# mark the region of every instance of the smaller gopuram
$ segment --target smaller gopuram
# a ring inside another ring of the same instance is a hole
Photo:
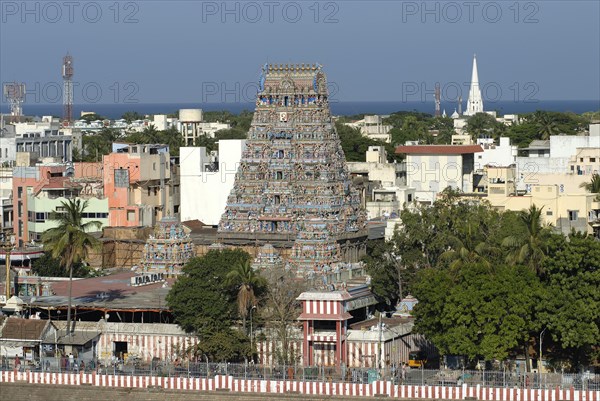
[[[175,217],[167,216],[162,219],[155,227],[154,234],[149,237],[144,247],[143,255],[138,273],[142,274],[149,273],[163,273],[167,275],[172,276],[180,274],[182,268],[193,255],[194,251],[192,240],[185,231],[183,226]]]
[[[284,262],[281,256],[277,251],[271,244],[268,243],[263,246],[259,248],[257,255],[254,260],[252,266],[256,270],[268,270],[273,268],[277,266],[283,266]]]

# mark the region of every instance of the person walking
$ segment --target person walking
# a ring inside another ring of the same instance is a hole
[[[18,355],[16,354],[15,353],[14,368],[16,372],[20,371],[21,363],[21,361]]]

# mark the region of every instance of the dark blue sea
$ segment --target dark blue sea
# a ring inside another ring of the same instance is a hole
[[[102,116],[112,119],[120,118],[126,111],[133,111],[143,114],[169,114],[185,108],[200,108],[206,111],[217,111],[226,110],[236,114],[244,110],[254,110],[254,103],[172,103],[168,104],[152,103],[122,103],[118,104],[80,104],[74,105],[74,117],[79,116],[81,111],[92,111]],[[556,100],[540,101],[531,102],[520,102],[508,101],[486,102],[486,110],[496,110],[500,115],[507,114],[521,114],[540,110],[581,113],[600,110],[600,100],[566,101]],[[332,114],[337,115],[374,114],[384,115],[399,111],[415,111],[434,114],[433,103],[416,101],[410,102],[394,101],[375,102],[338,101],[331,104]],[[41,116],[45,115],[62,116],[63,112],[62,104],[23,104],[23,114],[30,116]],[[440,105],[450,116],[453,112],[455,104]],[[2,103],[0,107],[1,113],[8,113],[8,105]]]

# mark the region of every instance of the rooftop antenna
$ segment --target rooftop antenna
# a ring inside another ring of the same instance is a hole
[[[10,105],[10,110],[11,122],[19,122],[22,115],[22,105],[25,99],[26,91],[25,84],[23,83],[11,82],[13,83],[5,83],[3,88],[3,92],[4,96],[7,100]]]

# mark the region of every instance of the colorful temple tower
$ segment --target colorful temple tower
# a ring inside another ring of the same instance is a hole
[[[320,65],[264,65],[261,75],[254,116],[232,190],[218,228],[219,240],[227,244],[247,244],[270,243],[279,248],[289,248],[285,258],[290,266],[301,274],[327,271],[340,262],[357,262],[365,236],[365,213],[361,210],[358,192],[352,187],[343,151],[330,113],[326,77]]]
[[[180,274],[182,268],[194,254],[193,243],[189,236],[184,230],[183,226],[175,217],[167,216],[157,223],[154,230],[154,235],[150,235],[144,247],[139,273],[143,274],[148,273],[163,273],[171,276]]]

